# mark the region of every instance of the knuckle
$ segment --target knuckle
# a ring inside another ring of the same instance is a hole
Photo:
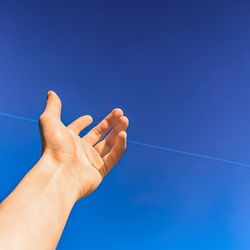
[[[39,122],[42,123],[46,121],[49,117],[50,117],[52,116],[48,113],[44,111],[40,116],[39,118]]]
[[[39,118],[39,121],[42,122],[45,120],[46,116],[46,114],[44,113],[42,113]]]
[[[97,137],[101,137],[102,136],[102,132],[97,128],[96,127],[93,131],[94,133]]]
[[[107,139],[106,138],[105,143],[107,148],[109,151],[112,147],[113,146],[111,141]]]

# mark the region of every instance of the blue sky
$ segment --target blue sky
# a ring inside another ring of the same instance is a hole
[[[43,110],[48,89],[55,90],[63,101],[62,119],[66,124],[80,115],[91,114],[96,123],[114,107],[121,107],[130,120],[128,139],[161,146],[218,157],[250,164],[250,72],[250,30],[249,1],[76,1],[0,1],[0,111],[37,119]],[[129,143],[124,157],[95,193],[75,205],[57,249],[120,249],[160,249],[178,250],[193,249],[246,250],[250,248],[250,198],[248,193],[250,186],[250,168],[231,164],[153,149]],[[0,162],[1,166],[0,197],[4,198],[39,158],[41,150],[39,133],[37,124],[0,116]]]

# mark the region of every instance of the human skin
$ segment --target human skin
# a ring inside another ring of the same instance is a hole
[[[126,148],[126,130],[128,126],[128,119],[124,115],[122,110],[117,108],[113,110],[97,125],[88,132],[85,136],[81,137],[79,135],[81,131],[92,123],[92,117],[88,115],[80,117],[65,127],[61,120],[61,101],[57,94],[53,91],[49,91],[46,106],[44,111],[39,118],[39,124],[42,143],[42,153],[41,157],[38,161],[24,177],[16,187],[5,199],[0,205],[0,249],[13,249],[17,250],[42,249],[55,249],[57,245],[69,215],[75,203],[80,199],[92,193],[100,184],[104,178],[120,159]]]

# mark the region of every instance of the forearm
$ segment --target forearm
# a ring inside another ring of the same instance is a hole
[[[93,122],[92,118],[88,115],[80,117],[67,126],[64,125],[61,120],[61,101],[55,92],[49,91],[45,109],[39,118],[39,125],[43,147],[43,155],[37,163],[28,173],[9,196],[0,204],[0,249],[29,250],[34,250],[55,249],[71,210],[77,200],[95,191],[102,181],[104,177],[117,163],[120,159],[126,147],[127,136],[125,131],[128,126],[128,119],[123,115],[123,111],[118,108],[113,110],[97,125],[90,130],[85,136],[81,137],[79,133]]]
[[[0,207],[0,249],[55,249],[71,210],[76,202],[78,195],[74,182],[66,172],[62,166],[56,166],[47,156],[43,156],[23,179],[14,190],[2,203]]]

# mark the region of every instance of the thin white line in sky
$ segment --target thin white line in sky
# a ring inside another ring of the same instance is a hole
[[[163,151],[174,153],[195,157],[211,160],[225,163],[235,165],[246,167],[250,168],[250,164],[242,163],[243,162],[233,161],[229,160],[208,155],[207,155],[179,150],[171,148],[160,146],[152,144],[144,143],[139,141],[133,140],[128,140],[128,143],[134,144],[140,146],[146,147]],[[26,121],[34,123],[38,123],[38,120],[22,116],[12,114],[3,112],[0,112],[0,116]]]

